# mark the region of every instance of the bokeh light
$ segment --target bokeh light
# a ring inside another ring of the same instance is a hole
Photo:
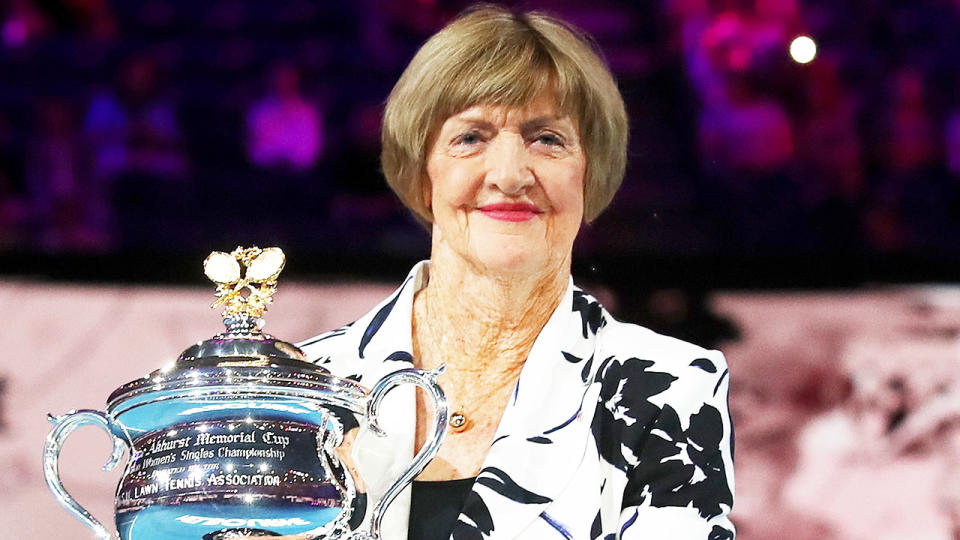
[[[817,46],[813,39],[808,36],[803,35],[795,38],[790,45],[790,54],[794,61],[803,64],[811,62],[815,57],[817,53]]]

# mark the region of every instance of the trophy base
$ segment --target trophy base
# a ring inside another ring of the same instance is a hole
[[[311,509],[275,507],[232,508],[226,509],[220,505],[187,504],[177,507],[166,507],[162,506],[148,507],[138,511],[118,515],[117,526],[122,540],[167,540],[173,538],[184,540],[228,540],[245,536],[282,536],[302,534],[323,534],[324,525],[332,524],[343,510],[339,508],[315,508]]]

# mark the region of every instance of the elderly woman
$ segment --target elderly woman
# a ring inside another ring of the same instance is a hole
[[[488,5],[466,13],[423,44],[389,96],[382,128],[382,167],[392,189],[432,231],[431,260],[415,265],[399,290],[354,324],[300,343],[307,355],[339,375],[350,376],[369,386],[392,371],[413,366],[425,369],[447,366],[439,381],[451,404],[450,429],[437,456],[387,512],[383,537],[419,539],[730,539],[735,531],[727,517],[732,505],[732,429],[726,403],[728,375],[723,355],[613,319],[592,297],[571,283],[571,252],[580,224],[594,219],[610,201],[624,174],[628,126],[623,101],[612,75],[584,35],[563,22],[538,13],[517,14]],[[432,419],[430,407],[413,392],[396,391],[382,423],[393,434],[386,439],[366,438],[353,455],[372,497],[403,468],[425,441]]]

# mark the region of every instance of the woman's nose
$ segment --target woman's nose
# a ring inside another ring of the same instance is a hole
[[[486,182],[508,195],[513,195],[521,193],[533,184],[535,180],[533,172],[529,165],[523,138],[517,135],[500,134],[488,148],[486,160],[487,169],[486,174]]]

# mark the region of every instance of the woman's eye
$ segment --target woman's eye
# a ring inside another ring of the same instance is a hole
[[[549,146],[563,146],[564,142],[561,137],[555,134],[549,133],[542,133],[537,137],[536,141]]]
[[[461,134],[454,139],[454,143],[460,145],[472,145],[481,142],[481,139],[479,134],[475,132],[469,132]]]

